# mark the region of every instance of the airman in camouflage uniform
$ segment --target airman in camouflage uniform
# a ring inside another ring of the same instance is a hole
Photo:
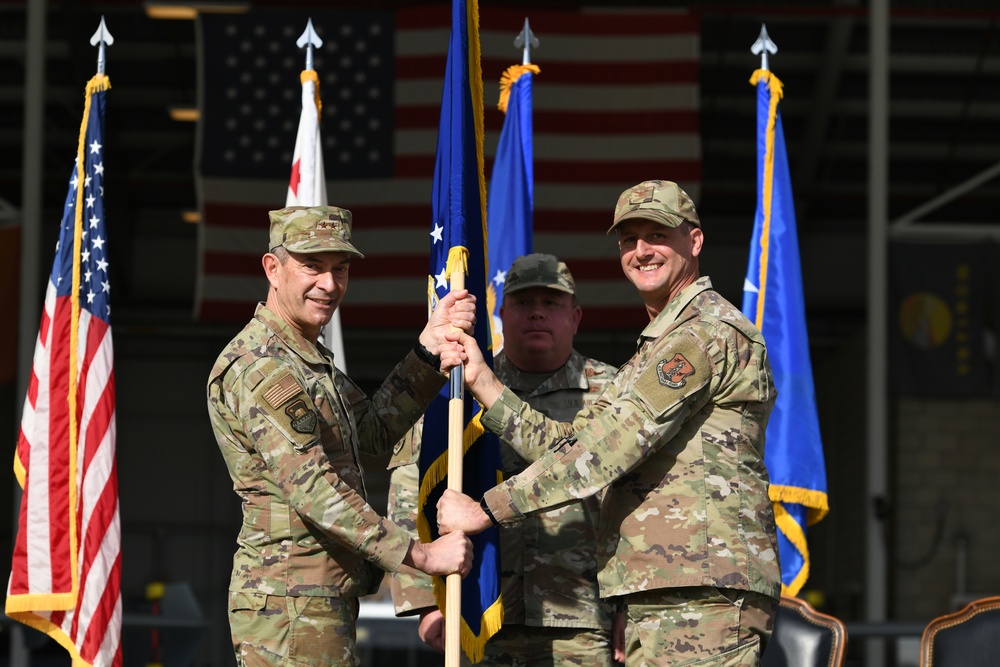
[[[370,399],[335,366],[332,353],[316,340],[344,296],[351,256],[362,257],[350,242],[350,212],[336,207],[291,207],[270,213],[270,250],[262,260],[270,284],[267,302],[259,304],[253,318],[220,354],[208,381],[208,407],[213,429],[244,511],[230,585],[229,616],[237,662],[241,665],[356,665],[355,630],[359,597],[376,591],[384,573],[406,564],[437,574],[468,573],[472,545],[463,534],[457,541],[419,545],[404,529],[379,516],[367,503],[358,452],[384,453],[414,424],[445,381],[438,368],[442,359],[457,364],[459,352],[443,338],[449,327],[471,328],[473,301],[456,292],[444,298],[414,347]]]
[[[776,395],[763,337],[739,310],[714,291],[708,277],[699,277],[698,262],[704,239],[699,218],[689,197],[673,182],[648,181],[623,192],[610,231],[617,231],[622,269],[644,300],[651,322],[640,335],[636,351],[593,407],[583,409],[569,425],[544,418],[491,376],[471,338],[460,334],[469,356],[465,375],[472,393],[487,409],[482,424],[519,448],[526,443],[551,444],[553,449],[522,473],[489,490],[480,503],[454,492],[446,492],[437,508],[441,532],[465,527],[475,533],[491,523],[516,524],[528,514],[607,490],[602,507],[599,549],[601,596],[618,599],[626,611],[626,665],[756,666],[771,632],[781,585],[775,527],[763,458],[764,432]]]
[[[483,662],[492,665],[567,665],[609,667],[613,664],[611,646],[612,606],[601,600],[597,583],[597,524],[600,511],[599,495],[531,516],[521,524],[500,530],[501,593],[504,606],[503,628],[486,643]],[[505,348],[494,359],[494,371],[517,396],[551,419],[566,421],[597,399],[616,372],[616,368],[580,354],[571,347],[581,313],[575,299],[575,284],[566,264],[551,255],[533,254],[516,259],[506,277],[501,317],[504,324]],[[416,532],[420,423],[397,448],[391,463],[389,517]],[[392,588],[397,616],[421,612],[421,636],[440,640],[441,614],[437,611],[431,578],[410,573],[404,567],[392,575]],[[501,447],[505,477],[515,475],[545,452],[541,449]]]

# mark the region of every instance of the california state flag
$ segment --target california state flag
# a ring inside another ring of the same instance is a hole
[[[286,198],[286,206],[316,206],[328,204],[319,125],[319,114],[321,107],[318,76],[314,69],[302,70],[300,77],[302,85],[302,108],[294,150],[290,180]],[[335,365],[346,374],[342,331],[338,308],[321,335],[321,340],[334,354]]]

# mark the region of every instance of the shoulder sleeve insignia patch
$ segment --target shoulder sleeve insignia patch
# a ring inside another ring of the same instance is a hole
[[[298,399],[284,409],[287,416],[288,415],[292,429],[299,433],[309,434],[314,432],[317,422],[317,416],[315,411],[307,406],[303,399]]]
[[[661,385],[674,389],[678,389],[684,387],[687,381],[686,378],[695,373],[696,369],[682,353],[676,353],[672,358],[659,361],[656,367],[657,377]]]
[[[291,373],[286,373],[265,390],[261,397],[273,408],[277,408],[294,396],[304,391],[295,378]]]

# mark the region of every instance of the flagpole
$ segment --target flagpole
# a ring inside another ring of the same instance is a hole
[[[302,34],[298,39],[296,44],[299,48],[306,47],[305,70],[314,70],[314,60],[313,51],[314,47],[321,47],[323,43],[315,31],[310,17],[307,21],[307,25]]]
[[[488,239],[488,272],[494,276],[488,280],[487,299],[492,321],[493,355],[497,355],[503,348],[503,325],[499,314],[503,304],[503,289],[507,273],[516,257],[532,253],[533,206],[534,196],[531,78],[541,71],[532,61],[532,49],[538,49],[540,42],[531,29],[529,20],[526,16],[522,28],[513,41],[514,47],[521,50],[522,63],[505,69],[500,78],[500,90],[497,108],[505,114],[505,120],[499,137],[488,191],[487,208],[489,212]]]
[[[449,412],[448,417],[448,489],[461,493],[463,489],[464,427],[464,368],[460,365],[450,370]],[[459,667],[461,647],[461,593],[462,579],[460,574],[454,573],[446,577],[445,652],[445,667]],[[450,289],[454,291],[465,289],[465,274],[460,268],[453,271],[450,277]]]
[[[516,37],[514,43],[515,48],[522,48],[522,64],[527,65],[531,63],[531,48],[537,48],[540,43],[537,37],[531,30],[528,18],[525,16],[524,24],[521,31]]]
[[[768,57],[768,53],[775,54],[777,51],[777,46],[770,38],[766,30],[766,24],[762,24],[760,33],[757,39],[751,47],[751,51],[754,55],[759,54],[761,57],[761,65],[759,69],[769,71]]]
[[[867,408],[866,449],[866,489],[867,493],[865,579],[865,622],[884,623],[887,615],[887,577],[889,573],[883,509],[888,497],[887,415],[887,276],[886,272],[888,211],[888,173],[889,47],[890,35],[889,0],[874,0],[870,6],[869,35],[870,65],[869,69],[868,240],[867,366],[866,371]],[[865,642],[865,664],[874,667],[886,665],[885,640],[874,638]]]
[[[300,75],[300,81],[303,87],[303,95],[311,99],[302,99],[302,108],[293,156],[293,181],[296,171],[299,176],[297,183],[290,182],[285,205],[324,206],[329,205],[319,132],[321,105],[319,90],[319,78],[314,66],[314,51],[324,45],[316,31],[310,17],[303,32],[296,41],[296,47],[306,49],[304,69]],[[335,367],[346,374],[347,370],[339,306],[327,324],[321,329],[319,341],[333,352]],[[306,87],[310,82],[313,87],[313,96],[306,94]]]
[[[428,277],[428,299],[432,307],[446,289],[470,291],[476,298],[477,327],[474,333],[479,346],[488,356],[490,315],[485,297],[487,256],[486,189],[483,173],[483,102],[478,3],[474,0],[452,0],[452,23],[444,81],[432,194],[431,271]],[[482,407],[464,401],[464,372],[461,367],[451,371],[447,397],[444,388],[426,413],[421,458],[421,504],[429,499],[431,488],[440,489],[447,478],[447,489],[476,496],[494,486],[502,468],[497,437],[483,430],[477,419],[466,423],[468,406],[482,413]],[[482,659],[486,642],[502,626],[503,608],[499,593],[499,532],[494,527],[473,538],[475,551],[471,574],[464,580],[457,573],[435,581],[435,592],[445,617],[445,666],[459,667],[462,652],[474,663]]]
[[[774,507],[781,564],[782,595],[797,596],[808,578],[811,563],[806,528],[822,519],[828,511],[825,469],[808,342],[803,285],[791,183],[779,103],[783,93],[783,83],[768,69],[768,58],[778,50],[762,24],[760,34],[750,51],[761,56],[761,65],[749,79],[756,92],[758,198],[747,273],[744,284],[743,311],[767,339],[775,383],[780,392],[767,428],[767,449],[765,460],[770,479],[769,495]]]

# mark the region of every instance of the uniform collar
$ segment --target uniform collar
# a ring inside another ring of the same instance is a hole
[[[574,349],[564,365],[555,371],[533,390],[532,394],[541,394],[564,389],[578,389],[585,390],[589,388],[585,372],[585,358]],[[494,366],[498,375],[504,374],[504,384],[516,391],[523,391],[524,387],[520,385],[520,380],[525,374],[512,363],[502,350],[494,359]]]
[[[712,289],[712,284],[709,276],[702,276],[686,287],[669,302],[656,318],[647,325],[640,335],[640,345],[643,339],[654,339],[659,337],[669,326],[673,324],[690,302],[701,292]]]
[[[306,339],[286,322],[266,306],[264,302],[259,302],[253,316],[284,343],[286,347],[303,359],[307,364],[327,364],[333,367],[333,354],[319,343],[315,345]]]

